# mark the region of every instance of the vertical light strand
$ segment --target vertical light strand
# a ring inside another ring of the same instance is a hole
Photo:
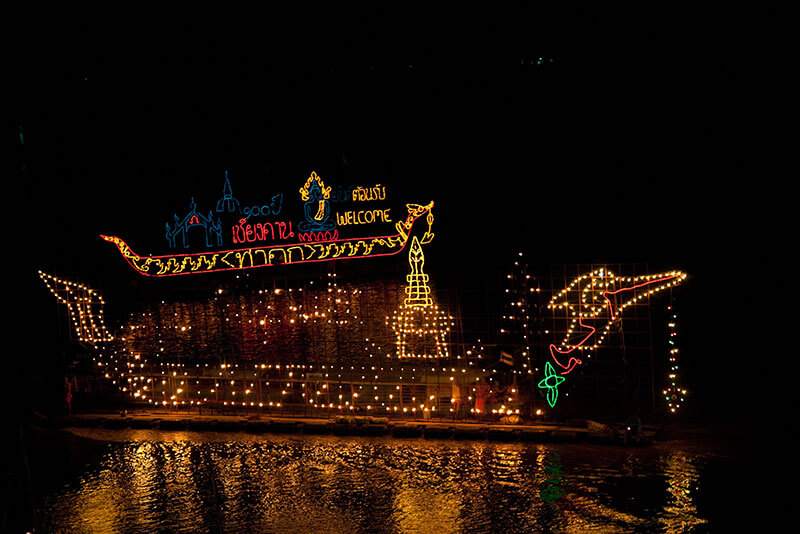
[[[668,361],[667,388],[663,391],[670,413],[676,413],[684,403],[688,391],[682,387],[679,375],[680,371],[678,337],[679,328],[677,311],[673,300],[667,307],[667,357]]]

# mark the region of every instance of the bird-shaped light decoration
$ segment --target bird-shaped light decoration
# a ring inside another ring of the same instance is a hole
[[[547,307],[557,314],[559,309],[566,311],[568,324],[565,336],[559,344],[550,344],[549,350],[554,372],[562,377],[569,374],[591,356],[591,351],[596,349],[603,343],[613,326],[621,321],[626,308],[647,298],[651,295],[677,285],[686,279],[686,274],[680,271],[673,271],[642,276],[628,277],[618,276],[606,268],[600,268],[576,278],[564,289],[552,297]],[[544,384],[540,383],[539,387],[548,388],[548,399],[557,399],[557,392],[552,390],[561,383],[551,379]]]

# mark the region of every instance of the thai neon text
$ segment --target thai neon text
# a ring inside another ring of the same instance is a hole
[[[246,207],[242,208],[242,212],[246,219],[252,216],[263,216],[276,215],[280,214],[282,207],[283,194],[280,193],[273,196],[270,203],[260,206],[256,205],[251,207]]]
[[[276,240],[282,240],[294,237],[291,221],[287,224],[285,221],[248,224],[246,219],[244,218],[239,220],[239,224],[232,227],[233,241],[234,244],[262,241],[269,239]]]
[[[362,187],[360,186],[353,190],[352,195],[352,201],[364,201],[385,200],[386,196],[385,191],[385,185],[383,188],[379,183],[376,186],[369,188]]]

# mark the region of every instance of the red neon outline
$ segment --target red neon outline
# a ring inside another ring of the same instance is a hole
[[[158,277],[177,276],[189,274],[200,274],[276,266],[277,265],[289,265],[333,261],[340,259],[354,259],[380,257],[395,255],[403,251],[409,240],[406,240],[402,247],[395,251],[387,253],[375,254],[371,254],[367,256],[341,256],[334,258],[329,258],[306,260],[302,260],[289,263],[257,265],[253,265],[241,267],[231,267],[200,271],[188,271],[175,273],[153,274],[144,272],[137,267],[123,254],[123,256],[132,268],[143,276]],[[206,253],[205,255],[212,254],[226,254],[234,252],[257,250],[265,250],[269,248],[278,248],[283,247],[309,245],[309,243],[304,243],[296,244],[292,243],[287,245],[277,245],[273,247],[256,247],[244,249],[238,249]],[[328,244],[354,240],[359,241],[366,239],[387,239],[384,237],[349,239],[336,242],[310,243],[311,244]],[[135,254],[123,240],[112,236],[113,239],[117,239],[126,246],[130,250],[132,254],[142,259],[146,257]],[[172,258],[175,256],[149,256],[145,258],[159,259],[164,258]],[[202,253],[184,255],[179,257],[184,258],[191,256],[203,255]],[[108,236],[100,235],[105,239],[109,241]],[[396,235],[389,237],[399,237]]]
[[[157,260],[172,258],[184,260],[190,257],[206,256],[215,254],[226,255],[231,253],[261,250],[268,250],[274,248],[286,248],[296,246],[301,247],[316,244],[323,244],[344,243],[357,241],[399,238],[401,233],[387,236],[372,236],[356,238],[352,238],[316,243],[300,242],[279,244],[267,247],[251,247],[238,249],[203,252],[179,255],[143,256],[135,253],[125,241],[115,236],[100,235],[104,240],[114,243],[130,266],[137,272],[144,276],[157,277],[177,276],[189,274],[200,274],[266,267],[270,267],[277,264],[253,265],[242,267],[231,267],[200,271],[187,271],[175,273],[155,274],[143,272],[124,254],[123,247],[127,247],[131,255],[141,259],[151,258]],[[412,214],[407,215],[406,222],[409,226],[404,228],[406,239],[402,246],[396,250],[388,253],[372,254],[365,256],[341,256],[334,258],[325,258],[313,260],[304,260],[276,265],[285,265],[333,261],[339,259],[351,259],[381,257],[395,255],[403,251],[410,240],[408,232],[416,221],[425,213],[430,212],[433,207],[433,203],[428,207],[412,218]],[[120,241],[117,244],[114,240]]]
[[[635,289],[649,285],[658,282],[680,277],[680,274],[677,274],[653,280],[648,281],[638,285],[620,289],[613,291],[605,291],[601,294],[606,300],[612,320],[615,319],[615,316],[612,303],[611,302],[607,295],[610,294],[614,295],[621,292]]]
[[[579,317],[579,325],[584,328],[588,328],[592,330],[584,339],[567,351],[562,351],[557,348],[555,344],[550,344],[549,348],[553,361],[564,370],[561,374],[562,376],[570,373],[578,364],[582,364],[581,360],[571,356],[566,365],[559,362],[554,353],[554,351],[560,354],[568,354],[584,344],[586,341],[596,333],[596,328],[583,324],[582,317]],[[652,280],[633,286],[612,291],[605,291],[601,294],[606,300],[612,321],[616,318],[611,301],[607,295],[614,295],[623,291],[629,291],[655,283],[678,278],[683,274],[672,275]]]
[[[574,357],[570,357],[566,366],[560,363],[553,352],[554,350],[560,354],[569,354],[588,340],[592,336],[595,334],[596,330],[594,327],[584,325],[581,318],[579,318],[579,323],[582,328],[590,328],[592,331],[579,343],[566,351],[562,351],[557,348],[555,344],[550,344],[549,348],[553,361],[563,369],[565,369],[565,371],[559,374],[564,375],[569,374],[578,364],[582,364],[582,360],[578,359]]]

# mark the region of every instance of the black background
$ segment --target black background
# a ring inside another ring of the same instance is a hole
[[[163,240],[163,222],[186,209],[192,195],[214,201],[220,196],[224,170],[229,169],[236,197],[246,199],[250,192],[293,190],[314,170],[328,183],[386,183],[396,200],[436,204],[436,240],[425,255],[432,275],[495,280],[504,274],[518,249],[533,263],[647,262],[652,270],[678,268],[690,274],[681,292],[683,353],[694,398],[708,417],[732,418],[750,403],[742,372],[741,327],[732,329],[731,309],[747,308],[730,289],[737,267],[749,253],[743,236],[749,211],[740,186],[745,151],[740,147],[740,49],[744,40],[719,16],[678,13],[573,13],[565,18],[534,7],[503,12],[432,12],[422,9],[323,11],[310,8],[301,14],[165,14],[161,12],[38,14],[18,18],[9,45],[12,124],[6,142],[16,148],[8,206],[12,207],[8,261],[21,268],[13,284],[21,310],[15,316],[32,355],[22,367],[50,361],[36,345],[52,334],[52,299],[34,273],[38,269],[80,279],[108,291],[136,276],[99,234],[119,235],[144,254]],[[475,256],[475,243],[490,244],[496,254]]]

